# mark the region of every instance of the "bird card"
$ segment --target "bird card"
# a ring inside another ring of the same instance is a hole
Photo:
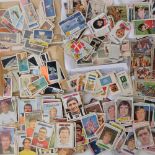
[[[5,77],[4,80],[4,86],[3,93],[3,97],[7,98],[12,97],[12,78],[10,77]]]

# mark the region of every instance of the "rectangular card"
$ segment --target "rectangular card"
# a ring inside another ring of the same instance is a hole
[[[26,112],[24,113],[25,123],[24,121],[25,125],[25,129],[26,135],[28,137],[32,137],[33,135],[34,130],[36,126],[37,121],[42,121],[42,111],[34,111],[30,112]]]
[[[136,125],[135,123],[133,127],[134,131],[134,135],[135,137],[136,147],[139,149],[146,148],[154,145],[153,137],[151,131],[149,123],[136,123]]]
[[[51,43],[53,36],[53,31],[51,30],[34,30],[33,33],[34,40],[35,39],[41,40],[45,42]]]
[[[82,117],[81,121],[84,129],[86,138],[89,139],[94,138],[95,137],[95,133],[99,127],[99,124],[97,115],[95,113],[91,113],[91,114],[86,115]]]
[[[47,30],[53,30],[53,29],[55,26],[53,23],[46,21],[40,26],[40,29]]]
[[[3,97],[10,98],[8,97],[12,97],[12,78],[8,77],[4,78],[4,84],[3,93]]]
[[[135,20],[133,21],[134,25],[134,33],[136,36],[140,36],[153,35],[155,34],[155,29],[154,24],[155,26],[155,20],[153,19],[145,19],[141,20]]]
[[[77,91],[76,93],[75,93],[64,95],[62,97],[63,104],[66,116],[68,120],[75,120],[80,118],[85,114],[84,111],[80,95]]]
[[[48,85],[48,84],[45,78],[44,77],[40,77],[40,78],[29,84],[28,84],[27,88],[31,96],[35,94],[40,92],[40,91],[45,89]]]
[[[60,22],[59,24],[62,31],[66,37],[68,37],[74,34],[79,31],[84,29],[85,27],[86,29],[86,23],[85,19],[81,13],[80,12],[76,12],[76,13],[70,16],[66,19]]]
[[[38,39],[29,39],[29,43],[35,45],[41,46],[47,48],[49,44],[47,44],[49,43]]]
[[[63,123],[56,123],[56,128],[55,132],[56,130],[55,144],[55,148],[74,148],[75,144],[75,132],[74,123],[68,122],[64,123],[66,122],[61,122]],[[64,135],[65,133],[65,137]]]
[[[23,53],[18,53],[16,54],[18,66],[19,73],[24,74],[25,73],[29,73],[30,72],[28,60],[27,56],[27,52],[21,52]]]
[[[56,15],[55,11],[54,0],[43,0],[43,4],[46,17],[47,18],[54,18]]]
[[[42,122],[37,122],[33,135],[32,141],[31,145],[37,147],[45,149],[49,149],[50,141],[55,131],[55,127],[54,124],[49,124]]]
[[[102,148],[110,150],[112,149],[114,145],[120,134],[120,130],[118,128],[114,127],[113,126],[109,124],[105,124],[105,125],[99,138],[97,142],[97,145]],[[107,137],[109,138],[106,138]]]

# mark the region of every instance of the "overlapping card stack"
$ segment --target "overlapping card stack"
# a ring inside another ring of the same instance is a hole
[[[110,64],[114,64],[123,61],[129,64],[129,71],[119,70],[115,71],[103,72],[97,69],[95,70],[78,72],[73,75],[65,75],[59,61],[52,59],[50,51],[48,49],[53,46],[53,41],[56,16],[55,0],[40,0],[38,7],[30,0],[20,0],[19,5],[15,5],[7,9],[0,10],[0,48],[2,52],[6,52],[0,59],[4,71],[3,82],[3,95],[0,99],[0,154],[38,155],[46,154],[50,155],[71,155],[75,153],[85,153],[89,150],[93,154],[106,154],[106,151],[112,151],[117,155],[135,154],[141,150],[155,153],[155,76],[154,72],[155,68],[155,45],[154,47],[155,22],[154,17],[155,1],[139,2],[128,5],[123,4],[119,5],[115,5],[112,0],[108,2],[93,0],[74,0],[62,1],[62,9],[64,8],[67,17],[58,22],[64,37],[63,45],[65,54],[68,54],[77,65],[90,67],[91,65]],[[141,38],[130,39],[129,35],[134,28],[134,35]],[[7,53],[9,49],[12,49],[12,54]]]

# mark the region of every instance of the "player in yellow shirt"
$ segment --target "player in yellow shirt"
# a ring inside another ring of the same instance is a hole
[[[36,152],[32,151],[31,149],[30,142],[31,144],[31,139],[29,138],[25,138],[23,141],[24,150],[23,150],[18,154],[21,155],[36,155]]]

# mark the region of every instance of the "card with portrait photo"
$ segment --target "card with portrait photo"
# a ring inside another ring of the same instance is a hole
[[[87,23],[92,33],[95,34],[96,37],[100,37],[106,35],[108,32],[109,34],[110,29],[109,26],[109,22],[107,17],[105,13],[103,13],[101,14],[89,21],[87,22],[89,23]]]
[[[133,119],[133,98],[131,97],[120,97],[118,98],[117,99],[116,103],[115,107],[116,106],[115,110],[116,116],[116,120],[122,123],[131,122]]]
[[[116,141],[120,134],[120,130],[116,128],[111,125],[106,123],[98,140],[97,141],[97,145],[102,148],[110,150],[113,148]]]
[[[99,124],[97,115],[94,113],[90,113],[92,114],[88,114],[82,117],[81,120],[85,133],[85,137],[88,139],[91,139],[97,136],[95,134],[99,127]]]
[[[150,115],[150,105],[146,103],[144,103],[138,102],[140,103],[135,103],[133,104],[134,108],[134,122],[145,122],[149,121]]]
[[[154,35],[155,33],[155,29],[154,24],[155,26],[155,20],[153,19],[144,19],[142,20],[133,20],[134,28],[134,34],[137,36],[144,36],[142,37],[147,36]]]
[[[154,145],[153,137],[152,134],[151,129],[149,123],[150,122],[143,123],[145,122],[138,122],[140,123],[135,123],[133,126],[135,139],[136,147],[139,149],[146,148]]]
[[[23,132],[19,132],[17,133],[18,147],[18,151],[19,155],[27,152],[28,151],[32,154],[36,155],[36,148],[35,148],[31,146],[30,147],[31,139],[25,136],[27,135]]]
[[[137,3],[135,4],[134,5],[134,18],[135,20],[144,19],[149,19],[150,17],[150,4],[148,3]]]
[[[24,130],[25,124],[25,118],[24,113],[26,112],[30,112],[38,110],[41,110],[41,106],[40,106],[39,102],[36,101],[36,99],[19,99],[17,100],[18,104],[18,120],[20,127],[21,130]]]
[[[95,112],[93,113],[102,113],[103,111],[99,101],[95,102],[94,102],[85,106],[84,107],[85,111],[87,114]]]
[[[85,114],[81,99],[80,94],[77,92],[69,94],[66,95],[63,95],[62,98],[64,109],[66,115],[68,120],[75,120],[80,118]]]
[[[6,98],[8,99],[1,99],[0,102],[0,124],[3,125],[12,125],[16,123],[17,121],[17,116],[15,112],[16,112],[14,106],[13,107],[13,102],[11,98]]]
[[[55,125],[53,124],[48,124],[43,122],[39,122],[39,120],[36,124],[32,138],[32,140],[31,145],[36,147],[45,149],[49,149],[50,141],[52,137],[55,132]]]
[[[25,122],[24,120],[25,126],[25,130],[27,138],[28,137],[32,137],[33,135],[34,130],[36,126],[37,121],[42,121],[43,117],[42,119],[42,111],[41,110],[38,110],[30,112],[25,112],[24,114]]]
[[[53,99],[53,103],[51,100],[49,103],[43,103],[42,107],[43,109],[43,120],[48,123],[50,123],[54,122],[56,118],[63,118],[63,117],[62,102],[58,101],[54,101]]]
[[[16,154],[15,143],[16,145],[15,136],[15,128],[10,128],[6,127],[2,126],[4,127],[0,127],[0,133],[1,145],[0,154],[2,155],[6,154],[7,151],[7,154],[11,155],[15,155]],[[7,144],[6,142],[7,140]]]
[[[4,98],[8,98],[12,97],[12,86],[13,82],[12,84],[12,78],[10,77],[4,77],[4,83],[3,96]]]
[[[75,146],[75,141],[76,143],[75,136],[75,130],[74,123],[68,122],[64,123],[66,122],[61,122],[63,123],[56,123],[56,127],[55,132],[56,130],[55,144],[55,148],[74,148]]]
[[[113,101],[108,101],[110,102],[106,102],[102,103],[103,109],[104,112],[106,116],[105,115],[106,119],[106,122],[113,121],[115,120],[115,102]]]

